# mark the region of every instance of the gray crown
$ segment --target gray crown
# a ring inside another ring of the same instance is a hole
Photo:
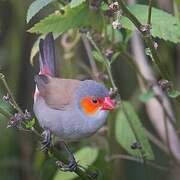
[[[83,80],[85,81],[81,81],[80,86],[77,91],[77,95],[78,99],[82,99],[83,97],[90,96],[94,96],[103,98],[108,96],[109,92],[108,94],[108,90],[107,87],[106,89],[104,85],[93,80]]]

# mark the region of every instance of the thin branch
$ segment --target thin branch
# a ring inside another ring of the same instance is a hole
[[[152,0],[149,0],[148,12],[148,16],[147,25],[151,26],[151,19],[152,5]]]
[[[90,45],[88,40],[87,40],[86,36],[82,35],[82,38],[84,45],[85,48],[88,56],[90,65],[93,73],[93,77],[94,76],[96,80],[99,80],[99,73],[97,68],[96,63],[93,57],[92,58],[92,54],[91,51],[92,53],[91,45]]]
[[[109,60],[105,57],[104,56],[101,51],[96,44],[88,32],[87,37],[88,39],[96,50],[101,56],[102,58],[103,56],[104,63],[106,67],[109,78],[111,83],[114,90],[117,90],[117,88],[114,81],[111,70],[111,68]]]
[[[122,110],[124,113],[126,117],[128,123],[131,129],[134,134],[136,141],[140,143],[139,137],[138,136],[138,132],[136,132],[136,130],[133,125],[130,119],[132,119],[128,116],[130,115],[128,114],[123,102],[121,100],[121,106]],[[146,162],[146,159],[145,154],[143,149],[139,149],[140,152],[143,160],[145,165]]]
[[[142,73],[137,65],[134,61],[134,58],[127,52],[125,52],[121,55],[125,57],[125,60],[126,58],[128,63],[129,63],[133,70],[135,70],[137,74],[138,74],[145,84],[149,83],[148,82],[148,80],[146,80]]]
[[[145,133],[149,140],[163,151],[163,152],[168,153],[168,150],[166,146],[156,137],[146,129],[144,128]]]
[[[143,163],[143,160],[135,157],[124,154],[116,154],[118,155],[113,155],[109,157],[106,157],[106,160],[108,161],[117,160],[115,159],[120,159],[132,161],[140,163]],[[156,169],[164,171],[169,171],[169,167],[165,167],[154,163],[150,161],[145,162],[148,163],[146,164]]]
[[[23,114],[23,112],[20,108],[16,102],[12,92],[11,91],[6,81],[4,74],[0,73],[0,78],[2,81],[8,93],[12,100],[12,102],[14,105],[14,106],[19,113]]]
[[[167,79],[169,79],[169,75],[167,70],[166,69],[166,68],[161,62],[157,54],[157,52],[154,46],[154,41],[152,39],[149,29],[142,24],[141,23],[129,10],[126,6],[123,0],[119,0],[120,7],[123,13],[123,15],[127,17],[136,27],[142,35],[143,38],[147,46],[150,50],[153,58],[153,62],[154,62],[162,78]]]
[[[170,140],[168,126],[168,120],[164,110],[163,111],[163,116],[164,114],[163,118],[164,122],[165,132],[166,137],[164,138],[166,138],[166,142],[168,149],[170,157],[176,162],[176,159],[173,154],[170,143]]]
[[[158,94],[156,94],[156,98],[157,100],[161,105],[166,116],[166,118],[167,116],[174,129],[176,129],[177,124],[176,123],[175,119],[173,119],[173,118],[169,113],[167,110],[167,108],[166,108],[164,103],[163,102],[162,97]],[[152,87],[155,88],[156,88],[157,84],[156,84]],[[164,92],[162,90],[162,94],[165,96]]]

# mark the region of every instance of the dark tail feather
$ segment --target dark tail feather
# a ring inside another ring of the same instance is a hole
[[[43,41],[43,39],[40,40],[39,47],[39,56],[40,70],[40,74],[47,74],[53,77],[57,76],[56,75],[56,63],[55,56],[54,39],[52,33],[48,33]]]

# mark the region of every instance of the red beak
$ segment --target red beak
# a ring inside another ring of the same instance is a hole
[[[109,97],[105,97],[104,100],[102,109],[105,110],[113,110],[115,107],[115,101],[113,100]]]

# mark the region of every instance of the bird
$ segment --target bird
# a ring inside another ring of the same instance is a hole
[[[70,152],[66,144],[68,142],[78,141],[82,139],[90,136],[96,132],[105,124],[107,118],[108,112],[115,108],[115,101],[110,98],[109,91],[103,84],[94,80],[88,80],[66,79],[61,78],[57,76],[56,64],[55,51],[54,38],[52,33],[48,33],[44,39],[40,39],[39,46],[39,63],[40,69],[39,73],[34,77],[36,85],[35,89],[34,98],[33,110],[36,117],[40,125],[44,129],[43,136],[44,137],[43,144],[43,148],[47,148],[51,143],[51,138],[52,134],[57,137],[59,141],[64,143],[67,151]],[[71,152],[70,155],[70,163],[63,169],[71,170],[77,166],[77,164]]]

